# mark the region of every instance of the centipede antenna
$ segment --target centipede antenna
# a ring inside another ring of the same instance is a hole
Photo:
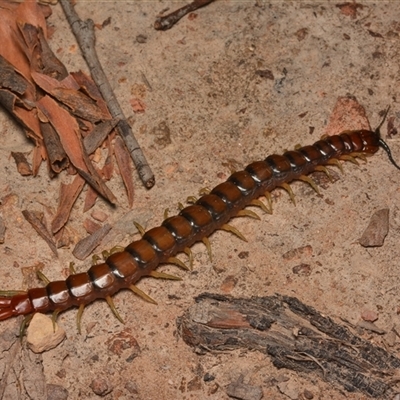
[[[76,320],[78,333],[81,334],[81,320],[85,305],[84,304],[80,304],[79,309],[78,311]]]
[[[390,105],[389,105],[386,110],[382,119],[382,120],[378,126],[375,130],[375,134],[376,132],[380,137],[380,129],[383,125],[383,124],[385,121],[387,116],[390,109]]]
[[[111,296],[106,296],[105,299],[109,306],[115,316],[120,322],[124,324],[124,322],[122,318],[118,312],[112,299]]]
[[[385,112],[381,122],[375,130],[375,132],[378,136],[379,138],[379,145],[387,154],[390,161],[396,168],[400,170],[400,166],[396,163],[392,156],[391,150],[390,149],[386,142],[381,138],[380,129],[385,121],[387,116],[390,109],[390,106],[388,106]]]
[[[400,166],[396,163],[392,156],[391,151],[389,147],[386,142],[382,139],[380,137],[379,141],[379,145],[387,154],[390,161],[396,168],[400,170]]]

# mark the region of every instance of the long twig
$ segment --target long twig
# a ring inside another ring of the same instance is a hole
[[[95,43],[94,22],[90,19],[83,21],[80,19],[74,8],[69,0],[60,0],[61,5],[90,70],[92,77],[99,89],[104,99],[107,103],[109,109],[112,116],[120,120],[117,126],[118,131],[125,143],[142,181],[147,188],[151,188],[155,182],[154,176],[147,161],[138,144],[119,104],[99,61],[95,47]]]
[[[167,30],[171,28],[185,15],[209,4],[216,0],[194,0],[193,2],[165,16],[161,16],[156,19],[154,26],[155,30]]]

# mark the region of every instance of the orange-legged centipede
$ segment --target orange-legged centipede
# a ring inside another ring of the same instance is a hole
[[[145,232],[140,240],[133,241],[122,251],[112,254],[102,263],[91,267],[87,272],[71,274],[66,280],[50,282],[44,287],[30,289],[25,292],[0,292],[0,321],[13,316],[52,311],[56,314],[74,306],[79,307],[78,318],[78,330],[80,326],[80,319],[85,305],[99,298],[106,298],[117,316],[110,296],[122,289],[130,288],[140,294],[134,284],[144,276],[169,277],[154,270],[162,263],[180,263],[174,256],[180,252],[185,251],[196,242],[202,240],[208,246],[208,236],[218,229],[233,228],[225,224],[232,218],[241,214],[246,206],[255,205],[267,208],[258,198],[269,193],[278,186],[291,190],[287,184],[294,180],[304,180],[318,190],[308,174],[318,170],[328,173],[326,165],[341,165],[339,160],[353,160],[357,157],[374,154],[381,147],[386,151],[391,162],[396,168],[400,169],[393,159],[389,148],[379,135],[382,122],[375,131],[366,130],[348,131],[321,139],[313,144],[279,155],[270,155],[264,160],[251,163],[244,170],[233,173],[226,181],[218,185],[207,194],[203,195],[193,204],[182,209],[178,215],[165,219],[161,225]]]

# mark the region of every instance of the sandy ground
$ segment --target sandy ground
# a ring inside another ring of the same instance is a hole
[[[378,113],[390,105],[395,127],[399,125],[400,107],[397,93],[399,78],[400,8],[398,2],[362,2],[355,18],[344,15],[334,1],[218,1],[181,20],[173,29],[162,33],[152,28],[156,15],[167,7],[174,9],[186,3],[166,1],[78,1],[77,9],[82,19],[91,17],[98,24],[111,17],[111,23],[97,32],[97,48],[106,72],[156,176],[156,186],[148,192],[137,179],[134,207],[129,211],[122,183],[118,175],[110,184],[121,203],[113,209],[100,199],[95,206],[109,215],[108,220],[115,227],[98,250],[130,242],[135,232],[132,219],[149,228],[161,223],[165,208],[176,213],[178,204],[205,187],[212,187],[229,177],[231,166],[239,170],[249,163],[298,144],[311,144],[321,136],[338,97],[351,94],[366,108],[372,127],[380,122]],[[244,382],[262,388],[264,399],[361,399],[365,396],[347,393],[316,375],[300,375],[288,370],[277,370],[266,355],[254,351],[197,355],[177,335],[176,320],[193,302],[193,298],[204,291],[241,296],[290,294],[337,320],[342,318],[356,325],[364,311],[375,311],[379,318],[375,324],[387,332],[400,323],[399,283],[400,175],[381,152],[359,167],[346,163],[344,173],[333,183],[323,181],[321,198],[305,183],[293,183],[298,205],[294,207],[284,190],[274,190],[274,215],[261,215],[262,220],[236,219],[233,223],[249,240],[248,244],[225,232],[217,232],[210,237],[215,258],[210,262],[203,244],[194,245],[194,271],[187,273],[169,265],[161,269],[184,277],[178,282],[144,279],[138,286],[158,301],[158,306],[148,304],[126,291],[115,296],[115,304],[125,320],[125,326],[115,319],[104,301],[98,301],[86,308],[83,319],[83,335],[78,335],[75,324],[76,309],[61,314],[58,320],[68,336],[59,347],[37,356],[15,341],[20,321],[16,318],[0,323],[0,375],[9,374],[3,399],[64,399],[96,399],[101,391],[104,399],[228,399],[225,386],[242,378]],[[22,209],[55,210],[58,200],[58,186],[65,176],[51,181],[44,166],[36,178],[20,176],[10,155],[11,151],[33,152],[19,127],[0,109],[0,212],[7,226],[6,241],[1,247],[1,289],[18,289],[38,285],[38,281],[23,278],[23,269],[43,262],[43,271],[51,280],[64,279],[69,262],[74,261],[77,270],[85,271],[91,263],[75,261],[69,249],[61,249],[57,259],[21,215]],[[70,71],[86,68],[59,5],[54,7],[50,22],[56,29],[50,45]],[[373,212],[382,208],[390,208],[390,230],[383,247],[366,249],[357,243]],[[81,222],[91,214],[82,214],[82,199],[78,199],[69,224],[77,240],[85,235]],[[134,114],[130,104],[132,98],[140,98],[147,108],[143,114]],[[282,258],[287,252],[307,245],[312,249],[296,258]],[[364,337],[385,346],[385,336],[363,331]],[[400,157],[398,138],[388,140],[397,161]],[[293,267],[307,263],[310,274],[294,274]],[[400,342],[398,336],[389,351],[399,356]],[[272,71],[268,76],[257,74],[257,70]]]

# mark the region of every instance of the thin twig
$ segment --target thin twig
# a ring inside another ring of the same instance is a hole
[[[193,2],[165,16],[158,17],[155,22],[154,27],[157,30],[167,30],[173,27],[173,25],[177,23],[181,18],[190,12],[192,12],[199,8],[207,5],[216,0],[194,0]]]
[[[119,104],[99,61],[95,47],[94,23],[90,18],[83,22],[80,18],[69,0],[60,0],[61,5],[82,52],[83,56],[87,63],[93,79],[98,87],[106,103],[113,118],[120,119],[117,128],[119,133],[123,139],[142,181],[147,188],[151,188],[155,182],[154,176],[147,161],[138,144]]]

